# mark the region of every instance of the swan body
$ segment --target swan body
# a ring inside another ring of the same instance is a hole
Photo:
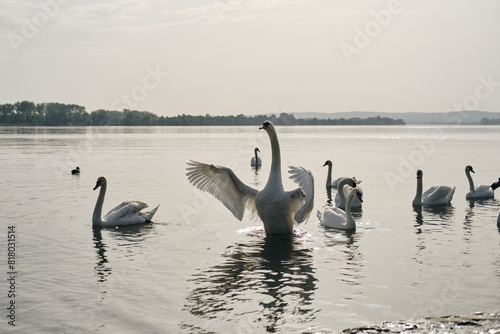
[[[80,169],[81,168],[77,167],[70,172],[73,174],[80,174]]]
[[[355,187],[358,191],[362,193],[362,188],[358,187],[354,178],[343,178],[338,185],[338,189],[337,193],[335,197],[335,203],[336,207],[343,209],[346,207],[347,202],[347,198],[352,188]],[[358,208],[362,206],[362,202],[356,197],[351,201],[350,208]]]
[[[326,183],[326,187],[338,188],[338,184],[343,178],[344,177],[340,177],[332,181],[332,162],[329,160],[328,160],[324,163],[323,167],[328,165],[327,179]],[[353,177],[354,182],[357,184],[361,183],[363,181],[357,181],[355,177]]]
[[[450,204],[452,199],[455,192],[455,187],[452,188],[448,186],[435,186],[431,187],[423,193],[423,174],[422,170],[417,170],[417,191],[412,203],[414,205],[443,205]]]
[[[470,190],[469,191],[466,195],[466,199],[476,199],[493,198],[494,196],[494,192],[490,185],[482,184],[475,186],[471,176],[470,173],[475,173],[472,166],[469,165],[465,167],[465,171],[467,179],[468,179],[469,183]]]
[[[261,158],[257,156],[259,155],[256,153],[261,151],[257,148],[255,148],[254,151],[255,156],[251,158],[251,167],[258,167],[262,166]]]
[[[362,193],[356,188],[351,188],[347,198],[346,207],[345,211],[339,208],[327,208],[322,215],[320,211],[317,211],[317,216],[320,221],[321,225],[334,228],[347,230],[356,229],[356,223],[353,218],[351,213],[350,204],[354,197],[355,198],[362,203]]]
[[[99,195],[97,200],[92,218],[92,222],[94,226],[115,226],[139,224],[150,222],[157,210],[159,206],[156,207],[148,212],[140,212],[149,206],[145,203],[140,201],[125,201],[111,210],[101,219],[102,208],[107,187],[107,182],[106,177],[99,177],[93,190],[95,190],[100,187]]]
[[[283,187],[281,169],[281,153],[277,136],[274,126],[270,121],[266,121],[260,129],[264,129],[270,138],[272,155],[271,170],[265,187],[261,190],[257,190],[244,184],[234,173],[230,168],[188,160],[186,165],[188,179],[194,186],[203,191],[207,191],[224,204],[233,214],[237,219],[242,220],[245,210],[249,210],[252,214],[256,214],[262,221],[267,235],[293,234],[293,224],[303,222],[308,218],[313,206],[314,196],[314,179],[311,172],[301,167],[289,167],[290,178],[300,186],[296,189],[291,191],[285,191]]]

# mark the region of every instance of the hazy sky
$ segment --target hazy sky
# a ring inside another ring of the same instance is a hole
[[[267,114],[275,112],[342,112],[346,111],[429,112],[468,109],[500,111],[500,1],[442,0],[357,1],[349,0],[136,0],[109,1],[80,0],[2,0],[0,6],[0,104],[21,101],[75,103],[86,107],[89,112],[98,109],[131,109],[151,111],[159,115],[196,114]]]

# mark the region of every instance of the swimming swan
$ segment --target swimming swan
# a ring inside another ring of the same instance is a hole
[[[414,205],[441,205],[450,204],[453,197],[455,191],[455,187],[452,188],[448,186],[435,186],[431,187],[422,194],[423,188],[423,174],[422,170],[417,170],[417,188],[415,197],[412,203]]]
[[[251,166],[254,167],[258,167],[262,165],[261,158],[257,156],[259,155],[256,153],[261,151],[257,148],[255,148],[254,151],[255,156],[251,158]]]
[[[348,194],[346,206],[347,208],[345,211],[337,207],[333,208],[327,208],[322,215],[318,209],[317,216],[320,221],[321,225],[334,228],[341,229],[356,229],[356,223],[353,218],[351,214],[350,204],[354,197],[362,203],[362,193],[356,188],[352,188]]]
[[[344,209],[346,205],[346,199],[354,186],[359,192],[363,193],[361,188],[356,186],[356,182],[354,178],[343,178],[338,185],[338,189],[337,193],[335,197],[335,206]],[[352,200],[350,207],[353,208],[358,208],[362,206],[362,202],[357,197]]]
[[[266,234],[270,235],[283,234],[292,234],[294,223],[301,223],[307,219],[312,209],[314,200],[314,179],[311,172],[301,167],[290,167],[290,178],[301,187],[291,191],[284,191],[282,180],[280,148],[278,138],[274,126],[270,121],[265,121],[260,129],[264,129],[270,138],[272,155],[271,169],[266,186],[261,190],[257,190],[244,184],[234,173],[230,168],[187,160],[186,167],[188,180],[196,187],[203,191],[207,191],[224,204],[233,214],[237,219],[242,220],[245,209],[257,214],[263,222]]]
[[[331,187],[336,188],[338,187],[338,183],[344,178],[342,177],[335,179],[332,183],[332,162],[329,160],[328,160],[324,163],[323,167],[328,165],[327,179],[326,183],[326,187]],[[357,181],[355,177],[351,178],[358,184],[362,182],[363,181]]]
[[[81,168],[77,167],[70,172],[73,174],[79,174],[80,173],[80,169]]]
[[[481,184],[474,187],[474,183],[470,174],[470,172],[475,173],[472,166],[468,165],[465,168],[465,172],[468,180],[469,182],[470,190],[466,195],[466,199],[492,198],[494,197],[494,193],[493,189],[489,186],[485,184]]]
[[[151,221],[159,206],[156,207],[148,212],[141,212],[141,210],[148,207],[146,203],[138,201],[125,201],[111,210],[101,219],[102,209],[107,186],[107,182],[106,177],[99,177],[93,190],[95,190],[100,187],[101,188],[99,194],[92,217],[92,224],[95,226],[113,226],[126,225],[139,224]]]

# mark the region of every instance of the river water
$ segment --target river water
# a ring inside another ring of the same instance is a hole
[[[315,212],[330,206],[337,190],[326,191],[327,167],[322,167],[326,160],[333,161],[333,177],[356,176],[364,193],[363,209],[353,212],[359,227],[353,233],[321,227],[314,213],[307,223],[297,226],[293,238],[265,238],[262,223],[246,217],[240,223],[220,202],[190,185],[185,175],[185,161],[189,159],[231,167],[244,183],[259,189],[266,185],[271,157],[268,135],[257,126],[243,127],[0,127],[1,249],[3,279],[1,285],[2,332],[39,333],[276,333],[327,332],[397,320],[500,311],[500,230],[496,223],[500,210],[499,199],[469,201],[464,198],[469,188],[464,169],[467,164],[475,167],[474,182],[491,184],[500,178],[500,128],[495,126],[277,127],[284,167],[297,164],[311,170],[315,178]],[[99,175],[108,179],[104,213],[125,200],[142,200],[153,206],[161,204],[153,223],[140,226],[92,229],[91,218],[98,193],[92,190]],[[410,204],[416,192],[416,169],[424,170],[424,190],[433,185],[457,186],[451,206],[417,209]],[[7,266],[9,229],[15,233],[15,267]],[[263,167],[256,171],[249,166],[255,146],[260,148]],[[15,275],[15,296],[8,296],[10,275]],[[12,302],[15,306],[15,328],[7,316]],[[284,180],[286,190],[296,188],[290,180]],[[78,165],[82,174],[72,175],[70,171]]]

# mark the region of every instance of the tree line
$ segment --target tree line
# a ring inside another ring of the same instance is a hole
[[[278,125],[402,125],[406,123],[401,119],[394,119],[380,116],[364,118],[317,119],[319,118],[296,119],[293,114],[285,113],[278,115],[264,115],[246,116],[242,114],[227,116],[212,116],[208,114],[204,116],[196,116],[183,114],[171,117],[159,116],[150,112],[125,109],[121,111],[100,109],[88,113],[85,107],[74,104],[52,103],[36,103],[29,101],[24,101],[11,104],[0,104],[0,125],[23,125],[46,126],[87,126],[91,125],[98,126],[203,126],[238,125],[250,125],[261,124],[267,119]]]
[[[479,124],[482,125],[500,125],[500,118],[492,118],[492,119],[484,117],[485,118],[482,118]]]

